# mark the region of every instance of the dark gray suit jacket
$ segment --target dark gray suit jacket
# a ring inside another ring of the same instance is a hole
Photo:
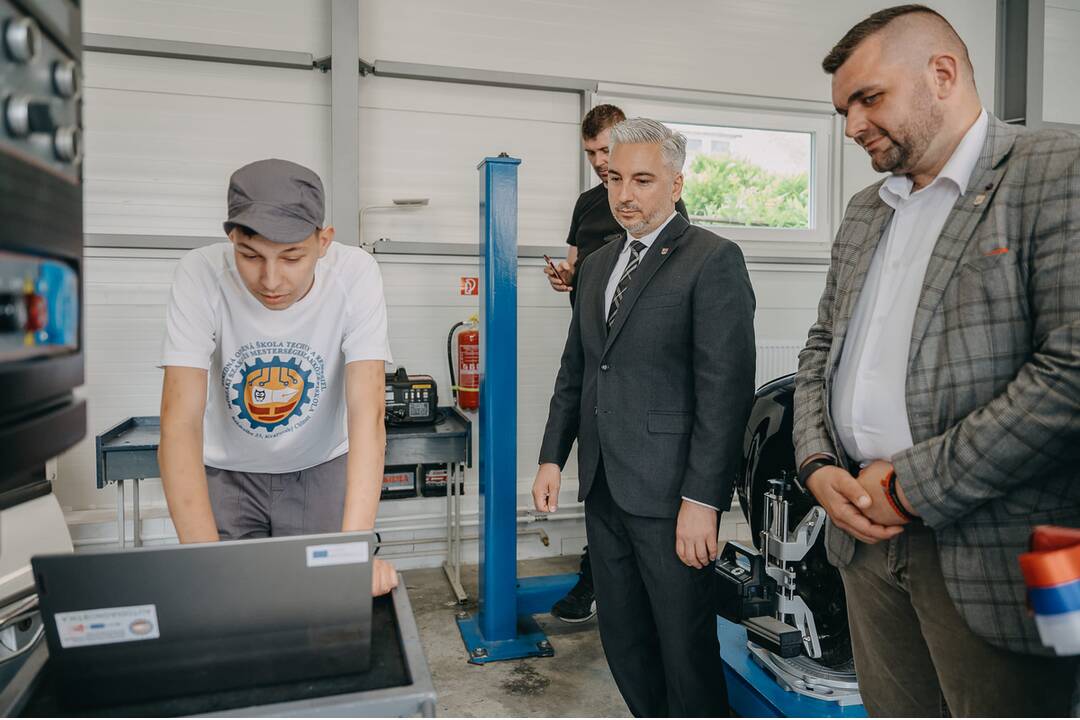
[[[944,579],[951,598],[972,630],[995,645],[1016,651],[1047,654],[1025,603],[1025,587],[1018,562],[1035,524],[1080,525],[1080,136],[1062,131],[1024,132],[991,116],[986,141],[965,193],[958,200],[939,236],[926,272],[909,345],[906,408],[886,408],[882,412],[906,412],[915,445],[891,458],[902,488],[917,512],[935,532]],[[798,462],[822,451],[844,459],[829,412],[833,383],[854,308],[870,264],[893,210],[878,197],[879,182],[852,197],[836,239],[818,318],[801,353],[795,400],[794,432]],[[856,540],[829,523],[826,533],[829,558],[840,567],[852,560]]]
[[[683,496],[722,509],[729,509],[734,479],[740,466],[742,439],[754,392],[755,356],[753,321],[755,301],[742,253],[736,244],[675,216],[641,259],[609,334],[606,328],[605,290],[624,242],[611,242],[588,257],[577,272],[578,295],[549,412],[539,462],[564,465],[577,438],[579,451],[579,501],[588,497],[602,455],[611,497],[628,513],[646,517],[675,518]]]

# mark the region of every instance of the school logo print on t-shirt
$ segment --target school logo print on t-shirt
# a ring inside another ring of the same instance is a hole
[[[266,341],[246,344],[238,349],[231,360],[223,369],[222,381],[227,390],[234,423],[247,433],[256,437],[273,438],[302,427],[309,421],[318,405],[319,396],[325,384],[323,359],[306,344],[289,342]]]
[[[294,416],[302,414],[302,407],[308,400],[307,393],[310,388],[308,380],[310,372],[302,370],[298,359],[284,361],[276,356],[270,362],[256,360],[253,364],[245,366],[241,380],[232,386],[238,396],[231,402],[240,409],[239,419],[247,421],[252,429],[263,428],[271,431],[280,425],[287,425]]]

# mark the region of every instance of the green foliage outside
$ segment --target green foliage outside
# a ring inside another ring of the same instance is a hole
[[[699,223],[710,224],[788,228],[808,228],[809,182],[807,173],[787,175],[770,172],[745,159],[726,154],[718,155],[697,155],[686,174],[682,197],[693,220]]]

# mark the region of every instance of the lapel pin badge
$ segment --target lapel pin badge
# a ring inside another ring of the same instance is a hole
[[[986,199],[986,194],[978,194],[974,199],[973,205],[977,207],[981,205]]]
[[[670,248],[666,247],[662,247],[661,250],[660,255],[664,255],[668,254]]]

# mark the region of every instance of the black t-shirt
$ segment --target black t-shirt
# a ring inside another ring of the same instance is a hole
[[[577,267],[579,267],[585,258],[608,242],[622,238],[626,232],[618,223],[612,214],[608,200],[607,187],[601,183],[581,194],[577,200],[573,213],[567,243],[578,248]],[[680,197],[676,205],[676,211],[689,220],[685,205]],[[575,292],[571,292],[571,304],[573,304]]]

